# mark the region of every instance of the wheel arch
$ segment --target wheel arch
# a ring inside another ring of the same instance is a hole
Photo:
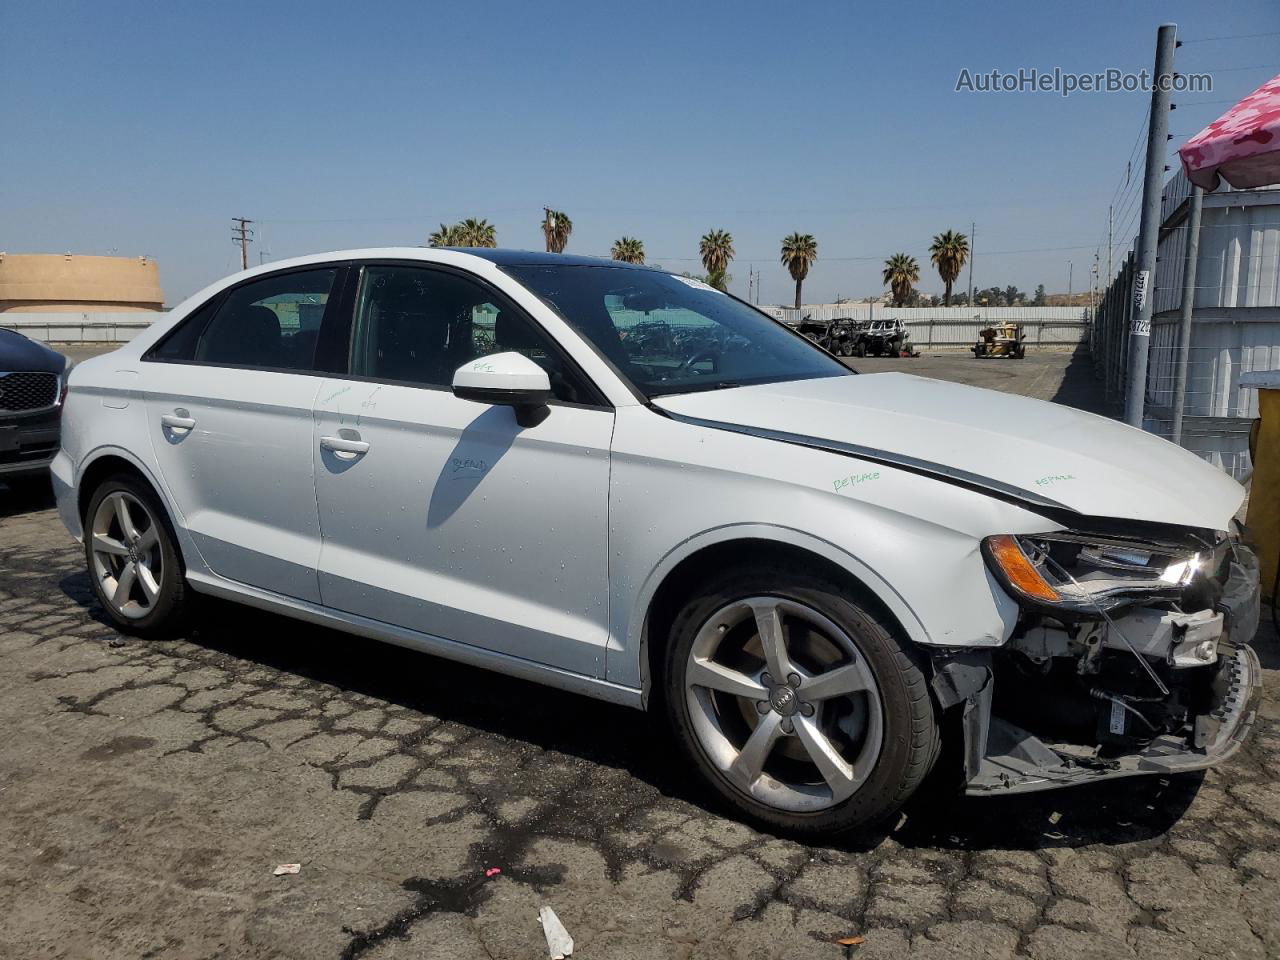
[[[905,638],[916,644],[929,644],[929,634],[903,598],[871,568],[835,545],[797,530],[753,526],[712,531],[673,550],[653,572],[643,588],[632,623],[638,625],[635,631],[637,656],[641,691],[646,707],[659,685],[653,681],[660,676],[670,625],[692,590],[712,573],[727,567],[755,562],[782,561],[808,567],[849,588],[862,601],[873,605],[885,621],[897,627]]]
[[[89,501],[98,485],[109,476],[119,473],[134,476],[149,487],[156,496],[164,511],[166,520],[175,538],[184,571],[196,570],[203,571],[207,566],[186,528],[185,519],[175,505],[164,485],[145,462],[126,449],[107,445],[92,451],[80,465],[75,485],[76,513],[80,522],[83,539],[83,520]]]
[[[146,466],[134,456],[123,449],[107,447],[94,451],[81,465],[76,484],[77,515],[82,519],[94,490],[109,476],[118,473],[130,474],[145,482],[157,495],[166,509],[171,523],[175,521],[176,515],[166,493]]]

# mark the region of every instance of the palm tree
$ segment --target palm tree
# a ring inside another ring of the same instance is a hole
[[[729,263],[735,255],[732,236],[726,230],[714,229],[703,235],[700,241],[700,253],[703,265],[708,275],[708,282],[720,290],[726,290],[726,272]]]
[[[545,215],[541,225],[544,235],[547,252],[558,253],[563,253],[566,246],[573,227],[572,221],[562,212],[544,208]]]
[[[914,286],[919,280],[919,265],[915,258],[903,253],[896,253],[885,261],[883,273],[884,283],[891,288],[895,306],[903,307]]]
[[[782,240],[781,261],[787,268],[796,284],[795,308],[800,309],[802,282],[807,276],[810,267],[817,257],[817,241],[812,235],[796,233],[792,233]]]
[[[970,252],[967,237],[962,233],[948,230],[934,237],[929,249],[932,264],[936,267],[945,286],[943,304],[949,307],[953,283],[960,273],[968,258]]]
[[[496,248],[496,227],[490,224],[484,219],[467,218],[454,227],[456,245],[469,247],[484,248]]]
[[[441,224],[439,230],[432,232],[428,238],[428,245],[432,247],[446,247],[459,245],[457,231],[457,225],[449,225]]]
[[[624,236],[614,243],[611,252],[612,259],[633,264],[644,264],[645,259],[643,242],[635,238]]]

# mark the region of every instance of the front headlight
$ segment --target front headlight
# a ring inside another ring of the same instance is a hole
[[[984,538],[982,548],[987,564],[1008,592],[1022,605],[1064,619],[1100,618],[1103,612],[1129,603],[1179,599],[1184,589],[1201,570],[1203,563],[1200,553],[1174,553],[1165,548],[1093,538],[1067,533],[1048,534],[1000,535]]]

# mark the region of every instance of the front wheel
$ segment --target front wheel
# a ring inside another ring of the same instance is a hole
[[[711,787],[752,822],[798,835],[830,835],[876,821],[899,809],[928,773],[937,751],[938,730],[925,679],[908,645],[868,607],[854,601],[847,588],[819,577],[777,568],[759,568],[715,578],[687,603],[674,622],[666,657],[665,686],[668,720],[685,753]]]
[[[84,546],[92,588],[108,617],[121,631],[147,637],[167,636],[177,632],[185,622],[191,603],[173,531],[158,497],[143,481],[124,474],[109,477],[92,493],[84,516]]]

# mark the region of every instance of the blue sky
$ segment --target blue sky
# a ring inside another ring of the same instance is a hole
[[[541,249],[541,206],[564,209],[576,224],[569,252],[604,255],[620,234],[642,238],[651,263],[697,271],[697,237],[716,226],[735,237],[732,290],[745,294],[750,262],[763,272],[763,302],[790,302],[793,285],[777,260],[781,237],[796,229],[816,235],[820,259],[804,289],[807,302],[879,292],[879,261],[900,250],[921,259],[925,292],[941,292],[925,253],[932,233],[978,222],[974,284],[1066,290],[1070,260],[1079,291],[1106,230],[1106,211],[1122,181],[1150,97],[1144,94],[956,93],[959,71],[1150,69],[1157,23],[1180,24],[1179,70],[1213,72],[1214,92],[1176,96],[1171,150],[1229,106],[1237,99],[1280,70],[1280,36],[1218,41],[1205,38],[1280,31],[1280,6],[1272,0],[1221,3],[1139,2],[730,4],[480,3],[28,3],[7,5],[0,21],[0,170],[0,250],[154,255],[171,305],[239,266],[229,218],[241,214],[259,221],[252,262],[359,245],[419,244],[438,223],[475,215],[496,223],[502,246]]]

